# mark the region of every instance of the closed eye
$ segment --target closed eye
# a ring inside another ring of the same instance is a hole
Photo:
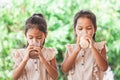
[[[27,38],[32,39],[34,38],[30,36],[30,37]]]
[[[91,30],[92,28],[91,24],[90,26],[87,27],[87,30]]]
[[[89,27],[87,29],[89,30],[93,28]]]
[[[82,27],[80,26],[79,25],[77,29],[79,30],[82,30]]]
[[[42,39],[42,36],[36,36],[37,39]]]
[[[37,39],[42,39],[42,37],[38,37]]]

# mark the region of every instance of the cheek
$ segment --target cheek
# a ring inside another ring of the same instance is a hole
[[[43,44],[45,40],[45,36],[40,40],[42,44]]]
[[[87,32],[89,33],[88,34],[92,37],[93,37],[94,33],[94,31],[92,30]]]
[[[76,35],[78,36],[80,32],[77,30],[76,31]]]
[[[81,36],[81,31],[77,29],[76,29],[75,33],[77,36]]]
[[[77,30],[76,33],[78,38],[80,38],[87,34],[88,33],[82,30]]]
[[[42,38],[41,41],[41,43],[43,43],[45,39],[46,38]]]
[[[30,43],[30,39],[26,36],[26,39],[28,43]]]

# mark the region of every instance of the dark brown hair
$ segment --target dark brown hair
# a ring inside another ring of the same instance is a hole
[[[34,14],[26,20],[25,29],[25,36],[26,34],[28,30],[28,29],[36,27],[34,28],[36,28],[43,32],[45,35],[47,32],[47,24],[43,15],[41,14]],[[35,25],[37,26],[32,26]]]
[[[95,14],[89,10],[82,10],[78,12],[77,12],[74,17],[74,30],[76,27],[77,21],[80,17],[84,17],[90,19],[91,20],[93,25],[94,25],[94,29],[96,30],[97,29],[96,18]],[[95,35],[94,33],[93,38],[95,41]]]

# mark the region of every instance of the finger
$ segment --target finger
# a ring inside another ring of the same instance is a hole
[[[90,38],[88,37],[83,38],[87,40],[90,42]]]
[[[36,46],[32,49],[39,50],[41,50],[41,48]]]
[[[89,44],[89,48],[91,48],[93,44],[93,41],[89,38],[88,37]]]
[[[77,37],[77,43],[80,43],[80,37]]]
[[[92,41],[92,38],[90,36],[86,36],[85,39],[87,40]]]
[[[78,49],[80,49],[80,45],[81,44],[77,45]]]
[[[28,49],[27,52],[28,54],[35,49]]]
[[[34,47],[30,45],[26,48],[28,49],[32,49]]]

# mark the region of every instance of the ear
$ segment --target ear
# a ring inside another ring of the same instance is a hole
[[[74,32],[76,35],[76,29],[74,27]]]
[[[47,31],[45,34],[45,39],[47,37],[48,33]]]
[[[27,35],[24,35],[26,39],[27,41]]]
[[[95,34],[97,30],[97,26],[96,29],[95,28],[94,32]]]
[[[27,47],[29,45],[27,35],[25,35],[25,39],[27,43],[26,46]]]

